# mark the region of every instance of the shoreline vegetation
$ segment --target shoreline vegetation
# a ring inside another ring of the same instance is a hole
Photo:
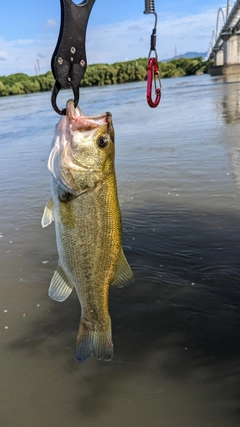
[[[140,59],[110,64],[92,64],[88,65],[84,78],[81,83],[81,87],[99,86],[124,83],[142,81],[146,80],[147,76],[147,68],[148,58],[138,58]],[[0,97],[12,95],[16,95],[34,93],[46,91],[51,91],[54,85],[54,80],[51,70],[46,73],[34,76],[29,76],[23,73],[18,73],[5,76],[0,76]],[[195,58],[184,58],[174,59],[167,62],[159,62],[160,77],[165,78],[180,77],[207,73],[208,68],[212,65],[212,61],[208,61],[204,62],[201,57]]]

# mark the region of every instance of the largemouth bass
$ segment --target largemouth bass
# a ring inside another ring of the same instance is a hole
[[[111,360],[113,353],[111,326],[111,321],[108,308],[108,298],[110,285],[121,287],[133,282],[133,274],[123,252],[122,243],[121,215],[118,201],[116,180],[114,164],[114,130],[110,113],[92,117],[87,117],[83,115],[79,107],[75,108],[72,100],[67,102],[66,115],[62,117],[56,126],[54,139],[48,162],[48,168],[51,173],[51,193],[52,197],[45,208],[42,220],[42,226],[46,228],[54,219],[59,262],[50,283],[49,296],[60,303],[67,298],[75,287],[81,306],[81,316],[75,351],[75,358],[77,362],[81,362],[93,356],[98,359]]]

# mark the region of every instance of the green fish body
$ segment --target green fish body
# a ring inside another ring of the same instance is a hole
[[[98,359],[111,360],[113,353],[113,347],[111,333],[111,322],[108,307],[109,286],[114,285],[120,287],[124,286],[133,281],[133,274],[123,252],[122,245],[122,238],[121,215],[118,201],[116,180],[114,164],[114,132],[110,113],[93,117],[85,117],[79,108],[74,108],[73,100],[67,102],[67,115],[63,116],[56,127],[55,136],[49,158],[48,165],[51,175],[51,192],[52,196],[44,211],[42,222],[43,228],[55,220],[56,239],[59,258],[59,263],[51,281],[49,289],[49,296],[53,299],[60,302],[65,300],[75,287],[81,306],[81,317],[75,352],[75,358],[79,363],[93,356]]]

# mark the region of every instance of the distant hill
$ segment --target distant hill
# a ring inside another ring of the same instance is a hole
[[[167,59],[161,60],[161,62],[167,62],[174,59],[187,58],[193,58],[202,57],[204,60],[205,56],[206,58],[207,52],[201,52],[203,53],[195,52],[186,52],[188,53],[181,54],[171,58]]]

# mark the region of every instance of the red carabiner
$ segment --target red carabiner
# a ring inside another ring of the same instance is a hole
[[[148,62],[148,66],[147,85],[147,101],[150,107],[155,108],[159,105],[161,98],[161,83],[159,71],[157,58],[150,58]],[[154,82],[155,93],[156,97],[154,101],[153,102],[152,96],[152,92],[153,80]],[[159,87],[157,87],[157,86],[157,81],[158,79]]]

